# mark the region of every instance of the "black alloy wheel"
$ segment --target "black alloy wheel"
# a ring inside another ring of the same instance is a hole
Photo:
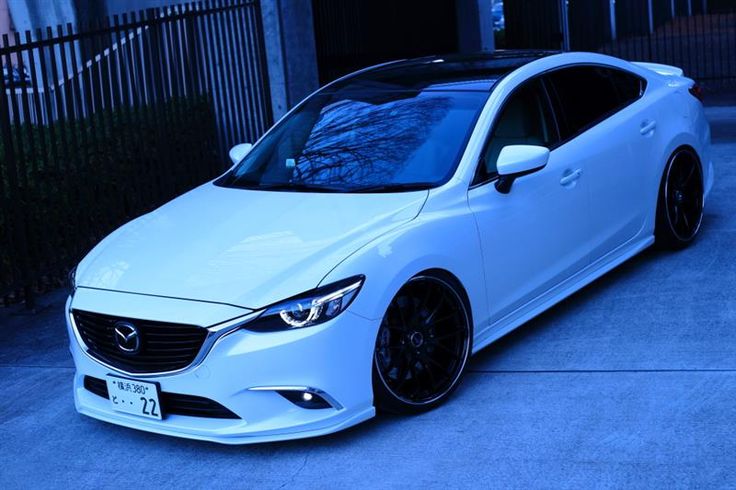
[[[704,186],[701,166],[696,156],[690,150],[679,150],[671,158],[666,168],[661,184],[657,212],[657,220],[655,232],[656,241],[661,247],[677,249],[683,248],[693,241],[701,227],[703,212]]]
[[[404,285],[394,298],[384,317],[378,334],[374,356],[373,380],[376,408],[393,413],[417,413],[429,410],[445,401],[459,383],[471,352],[472,340],[471,315],[466,301],[458,291],[459,286],[449,277],[438,275],[418,275]]]

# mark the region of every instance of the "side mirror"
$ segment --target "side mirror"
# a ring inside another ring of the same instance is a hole
[[[250,151],[252,149],[253,145],[249,143],[243,143],[234,146],[230,149],[229,153],[229,157],[233,164],[237,164],[241,162]]]
[[[527,145],[510,145],[503,148],[500,153],[497,162],[497,170],[499,177],[495,185],[496,189],[501,193],[506,194],[510,192],[513,183],[515,179],[521,176],[529,174],[539,170],[546,166],[550,153],[549,149],[541,146]]]

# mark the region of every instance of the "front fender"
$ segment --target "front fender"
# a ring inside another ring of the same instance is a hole
[[[381,319],[398,290],[411,278],[427,269],[442,269],[456,277],[464,287],[470,301],[475,330],[479,333],[488,322],[488,315],[483,260],[477,228],[466,201],[460,201],[450,210],[423,213],[415,220],[370,243],[341,263],[321,281],[327,283],[357,274],[365,274],[366,280],[361,292],[349,308],[353,313],[369,319]]]

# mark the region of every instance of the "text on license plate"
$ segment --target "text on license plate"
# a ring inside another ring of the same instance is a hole
[[[110,402],[114,410],[160,420],[162,419],[158,394],[157,384],[133,380],[108,375],[106,379],[109,397]]]

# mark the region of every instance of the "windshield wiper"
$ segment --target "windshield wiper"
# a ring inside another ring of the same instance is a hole
[[[351,189],[347,192],[354,193],[381,193],[402,192],[423,190],[427,190],[431,188],[435,185],[434,183],[423,182],[421,183],[409,183],[387,184],[368,186]]]
[[[421,182],[423,183],[404,183],[373,185],[355,188],[327,186],[315,184],[282,182],[268,183],[262,183],[244,180],[236,180],[233,182],[227,182],[226,185],[243,189],[269,191],[313,192],[326,193],[383,193],[402,192],[426,190],[436,185],[435,183]]]
[[[318,192],[329,193],[344,192],[344,189],[334,187],[300,183],[253,183],[247,186],[248,189],[261,190],[283,191],[306,192]]]

